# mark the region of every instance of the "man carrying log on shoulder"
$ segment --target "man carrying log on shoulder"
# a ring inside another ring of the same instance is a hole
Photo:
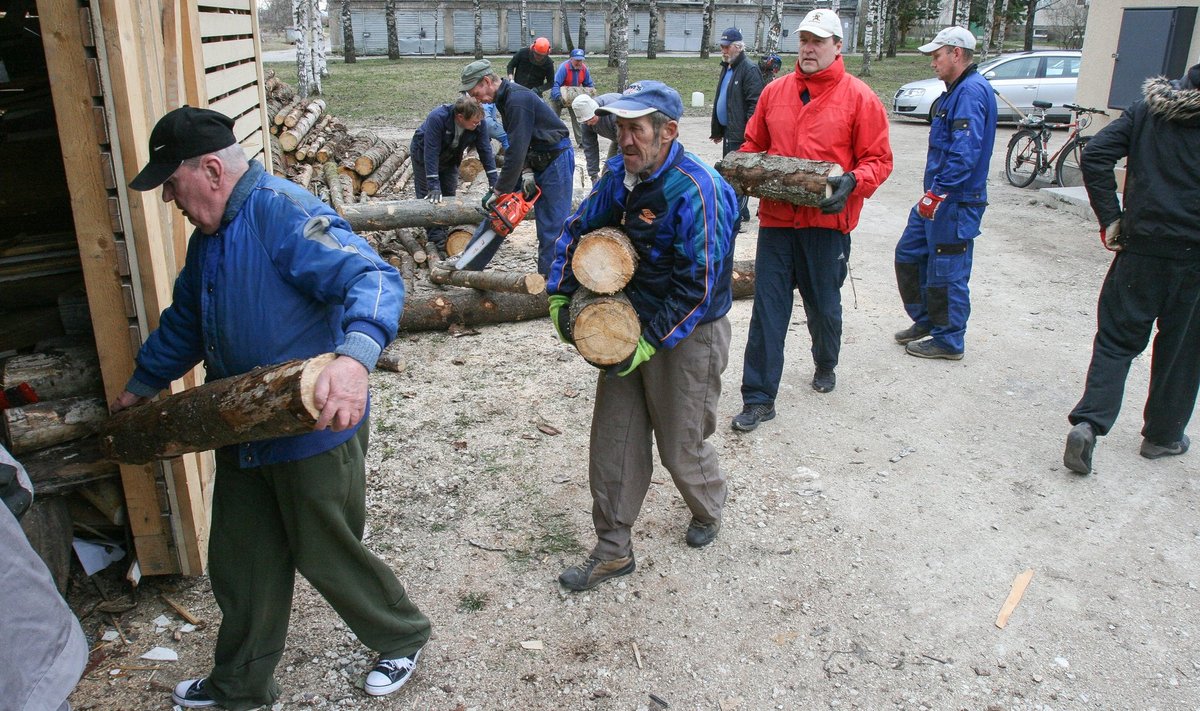
[[[657,81],[644,81],[639,90],[599,109],[617,117],[622,158],[609,161],[605,175],[567,222],[555,244],[548,286],[552,321],[561,339],[569,343],[568,307],[579,286],[570,264],[581,235],[605,226],[622,226],[638,255],[637,267],[624,291],[640,319],[643,334],[629,357],[599,374],[591,429],[589,471],[597,543],[585,562],[565,569],[558,580],[571,591],[587,590],[608,579],[635,571],[630,532],[648,489],[653,471],[651,444],[656,439],[660,457],[692,513],[685,540],[690,547],[703,547],[716,539],[727,490],[714,447],[707,441],[715,430],[722,373],[727,363],[731,329],[726,315],[732,302],[732,260],[738,205],[733,188],[710,167],[683,149],[676,139],[683,106],[677,91]]]
[[[260,366],[331,352],[339,354],[321,373],[315,385],[315,400],[322,413],[311,433],[232,446],[217,451],[209,558],[210,585],[222,613],[213,666],[206,677],[183,681],[174,688],[173,702],[188,708],[219,706],[236,711],[275,703],[281,692],[272,675],[284,649],[297,569],[319,591],[362,642],[379,653],[379,660],[364,682],[368,695],[393,693],[407,681],[430,634],[430,622],[409,599],[393,572],[361,543],[365,519],[365,453],[368,443],[368,376],[383,348],[395,336],[404,297],[401,277],[329,207],[293,183],[266,173],[259,162],[248,162],[233,133],[233,120],[217,112],[184,106],[165,115],[150,133],[150,161],[129,186],[143,192],[162,186],[163,201],[173,202],[196,228],[190,239],[185,264],[174,285],[173,301],[137,355],[135,373],[111,408],[116,411],[143,403],[203,361],[211,380],[242,374]]]
[[[566,126],[546,103],[528,89],[496,75],[487,59],[470,63],[462,70],[460,90],[480,102],[493,102],[499,111],[510,143],[504,154],[503,168],[494,186],[496,198],[522,190],[522,172],[527,168],[532,171],[535,183],[542,190],[535,211],[538,240],[538,273],[544,275],[549,273],[553,244],[569,214],[572,200],[575,157]],[[494,194],[489,192],[485,204]]]
[[[410,145],[415,196],[435,204],[441,203],[443,196],[456,196],[460,165],[465,151],[469,146],[474,146],[486,172],[489,188],[494,188],[498,174],[488,128],[484,122],[484,111],[479,102],[464,93],[452,104],[444,104],[434,109],[415,133]],[[444,248],[448,232],[444,226],[434,226],[427,229],[427,237],[440,248]]]
[[[864,202],[892,172],[892,155],[888,135],[888,117],[879,99],[867,85],[846,71],[840,51],[842,27],[839,17],[828,9],[810,11],[798,28],[799,48],[796,71],[765,86],[739,151],[832,162],[841,166],[845,173],[828,179],[833,193],[813,208],[765,198],[760,201],[760,226],[756,254],[756,286],[742,379],[743,411],[732,419],[732,429],[747,432],[775,416],[774,405],[783,369],[785,339],[792,312],[794,288],[799,290],[806,313],[815,371],[811,384],[816,392],[827,393],[835,388],[842,327],[841,289],[848,272],[852,231],[856,226]]]

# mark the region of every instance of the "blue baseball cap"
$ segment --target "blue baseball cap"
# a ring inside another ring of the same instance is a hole
[[[731,27],[724,31],[719,41],[719,44],[724,47],[729,45],[735,42],[743,41],[743,36],[739,29],[735,27]]]
[[[639,81],[639,90],[624,95],[612,103],[599,107],[595,112],[612,114],[620,118],[637,118],[658,111],[673,120],[679,120],[684,112],[681,98],[677,91],[662,82],[650,80]]]
[[[571,59],[585,59],[585,54],[584,50],[578,48],[571,51],[569,55]]]

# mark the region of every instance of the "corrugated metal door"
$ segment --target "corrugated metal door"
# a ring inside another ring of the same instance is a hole
[[[752,48],[756,45],[754,35],[757,13],[753,13],[743,10],[736,12],[723,12],[719,11],[716,15],[712,32],[712,40],[715,47],[719,48],[719,39],[726,28],[737,27],[742,33],[744,42],[748,48]]]
[[[796,14],[785,14],[782,19],[780,46],[780,51],[784,53],[797,54],[799,46],[798,37],[795,31],[803,19],[804,15]],[[843,46],[843,52],[845,52],[845,46]]]
[[[649,13],[645,11],[635,11],[629,21],[629,42],[630,52],[643,53],[647,50],[647,46],[649,38]],[[660,22],[659,29],[660,34],[664,30]]]
[[[444,30],[438,12],[434,10],[396,10],[396,20],[400,54],[408,55],[428,55],[445,53]]]
[[[693,9],[672,9],[666,12],[660,27],[664,37],[664,51],[686,51],[699,52],[701,36],[703,26],[701,13]],[[714,44],[719,35],[713,36]]]
[[[351,13],[352,26],[355,34],[355,50],[357,55],[387,55],[387,32],[385,14],[381,11],[364,11]]]
[[[524,39],[520,37],[520,14],[519,10],[510,9],[508,17],[507,38],[509,52],[514,52],[523,47],[531,46],[534,38],[539,37],[553,38],[553,13],[549,11],[528,11],[531,36]]]
[[[469,10],[455,10],[453,16],[454,29],[453,33],[454,51],[460,54],[474,52],[474,12]],[[498,9],[484,9],[481,14],[482,22],[482,38],[483,52],[492,53],[500,51]]]
[[[601,12],[589,12],[587,14],[587,27],[586,50],[589,55],[595,52],[604,52],[606,48],[606,14]],[[577,7],[572,11],[569,6],[567,17],[570,29],[572,40],[578,43],[578,12]]]

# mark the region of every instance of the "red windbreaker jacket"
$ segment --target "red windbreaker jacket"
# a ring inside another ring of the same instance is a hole
[[[807,76],[800,72],[798,60],[794,73],[773,81],[764,88],[746,130],[745,141],[739,151],[836,162],[847,172],[854,172],[857,184],[841,213],[825,215],[816,207],[797,206],[776,200],[761,199],[760,226],[797,228],[812,227],[832,228],[847,234],[856,228],[864,199],[871,196],[890,174],[893,167],[888,118],[881,101],[865,83],[846,72],[842,57],[838,56],[828,68]],[[811,101],[805,105],[800,96],[806,88]]]

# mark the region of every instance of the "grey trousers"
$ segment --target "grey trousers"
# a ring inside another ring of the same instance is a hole
[[[715,449],[707,440],[715,432],[722,374],[727,365],[731,330],[727,317],[701,325],[672,349],[661,350],[626,377],[599,375],[591,430],[589,475],[593,504],[593,519],[598,541],[591,555],[602,560],[612,560],[631,554],[631,530],[647,493],[653,471],[652,442],[656,441],[661,459],[694,518],[704,523],[719,521],[728,491]]]

